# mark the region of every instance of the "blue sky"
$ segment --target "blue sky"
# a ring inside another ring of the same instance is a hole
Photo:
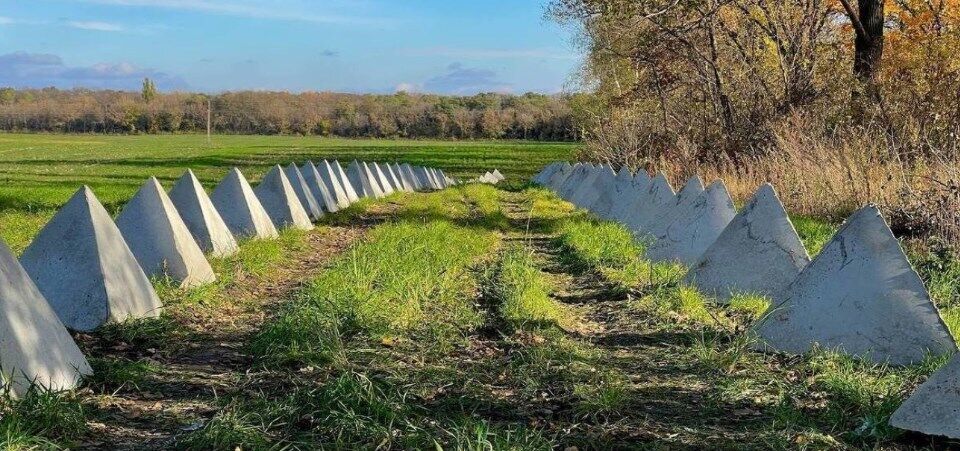
[[[189,90],[209,92],[248,89],[303,91],[388,92],[399,90],[465,95],[485,91],[521,93],[531,91],[550,93],[573,89],[570,79],[580,61],[567,32],[543,18],[544,0],[27,0],[0,0],[0,86],[37,87],[44,86],[137,89],[143,76],[151,77],[162,90]]]

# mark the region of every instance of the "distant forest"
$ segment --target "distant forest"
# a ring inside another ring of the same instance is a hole
[[[0,131],[21,132],[112,133],[187,133],[206,132],[209,100],[211,107],[211,126],[214,133],[256,134],[278,134],[386,138],[513,139],[571,141],[580,139],[570,101],[577,96],[529,94],[509,95],[488,93],[471,96],[447,96],[405,93],[383,95],[313,92],[299,93],[246,91],[208,95],[192,93],[159,93],[147,79],[143,92],[97,91],[83,89],[63,90],[51,88],[23,90],[0,88]]]

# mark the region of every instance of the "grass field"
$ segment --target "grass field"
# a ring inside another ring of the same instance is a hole
[[[0,134],[0,235],[14,250],[21,250],[58,207],[82,184],[90,185],[109,211],[116,213],[122,205],[148,177],[155,176],[168,188],[189,167],[209,189],[232,167],[239,167],[252,183],[257,180],[274,164],[311,159],[337,159],[344,163],[354,159],[372,161],[398,161],[441,168],[457,177],[474,177],[497,167],[512,180],[526,180],[547,162],[571,158],[576,146],[568,143],[551,143],[483,141],[456,142],[434,141],[355,140],[311,137],[218,135],[212,138],[212,146],[203,135],[152,135],[130,136],[99,135]]]

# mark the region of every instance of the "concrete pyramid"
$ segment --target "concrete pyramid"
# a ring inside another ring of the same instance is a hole
[[[565,162],[548,180],[544,185],[546,187],[552,190],[556,193],[564,181],[571,175],[575,168],[574,166]]]
[[[91,374],[92,370],[81,351],[39,290],[4,242],[0,241],[0,370],[3,380],[15,396],[22,396],[33,384],[55,391],[71,389],[77,386],[81,376]]]
[[[317,168],[312,161],[307,161],[300,169],[305,181],[320,205],[325,211],[333,213],[339,211],[339,207],[330,189],[324,181]]]
[[[432,168],[432,172],[438,184],[441,188],[445,188],[450,187],[446,177],[440,169]]]
[[[304,230],[313,230],[313,225],[308,214],[283,170],[279,165],[275,165],[261,181],[254,191],[276,228],[280,229],[289,227]]]
[[[145,274],[109,214],[87,186],[83,186],[48,222],[22,254],[21,263],[42,294],[65,326],[78,331],[89,331],[109,322],[119,322],[127,319],[159,316],[161,309],[161,303],[150,281]]]
[[[595,170],[596,175],[594,177],[588,188],[584,189],[580,191],[576,200],[576,204],[587,210],[594,211],[594,205],[603,194],[612,191],[616,178],[616,174],[610,166],[602,165]]]
[[[558,193],[562,199],[569,201],[576,190],[581,186],[583,182],[594,170],[594,166],[589,163],[585,163],[574,169],[574,171],[563,183],[559,188]]]
[[[554,162],[549,164],[535,176],[533,178],[531,181],[536,184],[542,185],[546,185],[549,180],[564,164],[560,162]]]
[[[211,196],[211,200],[232,233],[236,238],[247,237],[261,239],[278,237],[278,233],[271,219],[242,173],[237,168],[233,168],[214,190]]]
[[[611,213],[618,202],[621,202],[634,187],[633,175],[627,167],[623,167],[616,175],[605,189],[601,190],[596,200],[590,208],[594,214],[603,219],[610,219]]]
[[[291,163],[285,170],[287,178],[310,219],[314,220],[318,220],[324,216],[323,208],[318,201],[304,178],[300,170],[295,163]]]
[[[494,169],[493,173],[492,174],[496,177],[498,182],[501,181],[505,180],[505,176],[497,169]]]
[[[416,189],[412,181],[403,170],[400,164],[395,163],[388,166],[402,187],[404,191],[409,192],[414,192]]]
[[[960,438],[960,389],[960,355],[955,355],[942,367],[916,389],[893,414],[890,420],[890,425],[902,429],[920,432],[924,434],[943,436],[955,439]]]
[[[657,241],[648,248],[647,257],[653,261],[675,261],[689,266],[696,263],[710,245],[712,245],[736,214],[736,209],[722,181],[718,180],[713,183],[691,203],[683,205],[681,210],[677,211],[673,221],[665,228],[663,233],[655,237]]]
[[[428,183],[432,189],[437,190],[443,189],[437,180],[432,168],[424,167],[424,172]]]
[[[325,184],[329,189],[331,196],[340,210],[349,206],[351,202],[346,190],[336,175],[334,168],[327,160],[323,160],[317,167],[317,170]]]
[[[626,225],[630,230],[639,235],[644,235],[649,233],[644,227],[652,220],[668,211],[676,202],[676,193],[663,172],[649,182],[649,188],[644,195],[636,197],[633,203],[628,205],[623,211],[623,216],[614,218]]]
[[[434,190],[438,189],[432,181],[430,177],[426,168],[422,166],[415,166],[414,171],[417,178],[424,190]]]
[[[368,178],[363,166],[356,159],[347,166],[347,175],[350,182],[357,191],[358,195],[363,198],[369,197],[371,198],[376,197],[374,189],[370,179]]]
[[[657,215],[651,216],[642,226],[647,233],[652,236],[661,236],[666,232],[666,228],[691,204],[696,201],[697,197],[704,192],[705,188],[699,175],[695,175],[690,178],[676,195],[675,203],[666,205],[662,213]]]
[[[769,183],[761,186],[747,205],[735,217],[687,274],[686,282],[713,296],[721,303],[728,303],[733,294],[746,293],[761,295],[777,301],[779,295],[799,274],[809,262],[809,257],[800,239],[774,189]]]
[[[371,167],[371,165],[366,162],[360,162],[361,171],[365,179],[368,180],[370,186],[373,192],[373,196],[376,198],[381,198],[387,195],[384,189]]]
[[[180,283],[180,287],[193,287],[213,282],[216,278],[212,268],[172,202],[156,178],[151,177],[125,206],[116,219],[117,226],[144,272],[149,276],[167,276]]]
[[[356,190],[358,188],[352,184],[345,171],[339,162],[336,160],[330,165],[333,171],[344,190],[344,193],[351,204],[359,200],[359,196]]]
[[[409,191],[407,187],[400,178],[394,169],[392,165],[388,163],[383,163],[382,168],[393,186],[395,187],[396,191],[406,192]]]
[[[396,189],[378,163],[374,162],[369,165],[372,172],[376,180],[380,186],[382,191],[385,196],[393,193]]]
[[[927,354],[940,355],[956,353],[957,346],[923,284],[876,207],[871,205],[854,213],[825,247],[784,291],[781,302],[773,303],[763,319],[753,326],[760,348],[798,354],[810,351],[815,344],[865,358],[871,361],[902,365],[920,362]]]
[[[604,174],[604,166],[600,165],[592,168],[585,173],[580,181],[570,192],[568,201],[581,208],[587,208],[584,199],[593,196],[597,194],[595,184],[597,180]],[[495,176],[491,174],[492,180],[498,180]]]
[[[400,165],[400,169],[410,184],[412,184],[415,191],[421,191],[425,189],[421,183],[415,172],[413,167],[409,163],[405,163]]]
[[[191,170],[187,170],[170,191],[169,196],[191,234],[202,250],[208,252],[217,257],[223,257],[235,254],[239,249],[237,242],[197,178]]]

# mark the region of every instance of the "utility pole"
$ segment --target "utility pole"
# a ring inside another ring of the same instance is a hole
[[[206,122],[207,128],[207,139],[208,145],[212,146],[211,131],[211,101],[208,96],[207,103],[207,124]]]

